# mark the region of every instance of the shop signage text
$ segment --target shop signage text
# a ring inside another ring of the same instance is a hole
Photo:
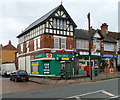
[[[101,55],[101,57],[118,57],[118,55]]]
[[[32,56],[35,58],[46,57],[50,57],[48,56],[52,57],[56,57],[67,58],[72,58],[74,56],[71,54],[53,54],[49,53],[51,54],[47,53],[47,55],[45,52],[44,54],[40,54]]]

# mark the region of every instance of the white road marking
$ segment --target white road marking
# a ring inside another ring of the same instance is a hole
[[[75,99],[76,97],[76,100],[81,100],[79,96],[78,98],[76,95]]]
[[[69,98],[76,98],[76,100],[81,100],[80,97],[83,96],[92,94],[99,93],[100,92],[105,94],[111,96],[110,98],[118,98],[120,96],[117,96],[111,93],[104,90],[97,90],[99,91],[90,92],[79,95],[72,96],[70,97],[66,97]]]
[[[102,90],[100,91],[110,96],[115,97],[115,95],[104,90]]]
[[[99,91],[89,92],[84,94],[72,96],[67,98],[72,98],[76,97],[83,96],[96,93],[104,91],[102,90],[97,90]]]

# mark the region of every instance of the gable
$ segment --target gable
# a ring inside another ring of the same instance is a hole
[[[100,34],[97,32],[96,32],[93,37],[97,38],[101,38]]]
[[[67,17],[67,14],[62,10],[58,10],[55,14],[56,17],[63,17],[63,18]]]
[[[65,9],[62,5],[63,4],[60,5],[49,12],[37,20],[35,21],[31,24],[19,35],[16,37],[18,38],[24,35],[25,34],[26,34],[32,29],[42,24],[43,24],[47,21],[53,17],[59,17],[60,18],[61,17],[69,19],[71,23],[72,23],[74,27],[78,27],[77,26],[70,16],[69,15]]]

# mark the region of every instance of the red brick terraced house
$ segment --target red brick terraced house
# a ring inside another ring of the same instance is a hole
[[[92,29],[91,28],[90,35],[91,33],[92,37],[96,38],[100,38],[101,39],[97,39],[91,40],[92,45],[91,48],[92,67],[93,75],[94,73],[96,68],[98,71],[99,72],[110,71],[111,67],[114,72],[116,70],[117,62],[117,60],[116,62],[118,56],[117,53],[117,41],[114,39],[108,36],[108,27],[106,23],[104,23],[103,25],[102,23],[101,30],[97,29],[98,30]],[[90,75],[89,60],[89,34],[87,30],[79,29],[75,29],[75,40],[76,44],[75,42],[76,49],[74,50],[75,54],[74,57],[75,55],[75,70],[76,74],[85,75]]]
[[[67,74],[68,76],[72,75],[74,70],[74,64],[73,60],[74,60],[73,56],[74,42],[74,30],[77,26],[76,25],[68,13],[65,9],[62,4],[60,5],[49,12],[31,24],[20,34],[17,37],[19,41],[18,47],[19,51],[18,58],[18,63],[19,69],[21,69],[25,70],[30,74],[34,76],[57,76],[61,75],[61,71],[64,67]]]

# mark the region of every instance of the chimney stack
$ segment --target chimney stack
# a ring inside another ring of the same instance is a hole
[[[108,27],[107,23],[103,23],[101,27],[101,32],[102,34],[106,34],[107,36],[108,32]]]
[[[10,39],[8,44],[11,45],[11,41]]]

